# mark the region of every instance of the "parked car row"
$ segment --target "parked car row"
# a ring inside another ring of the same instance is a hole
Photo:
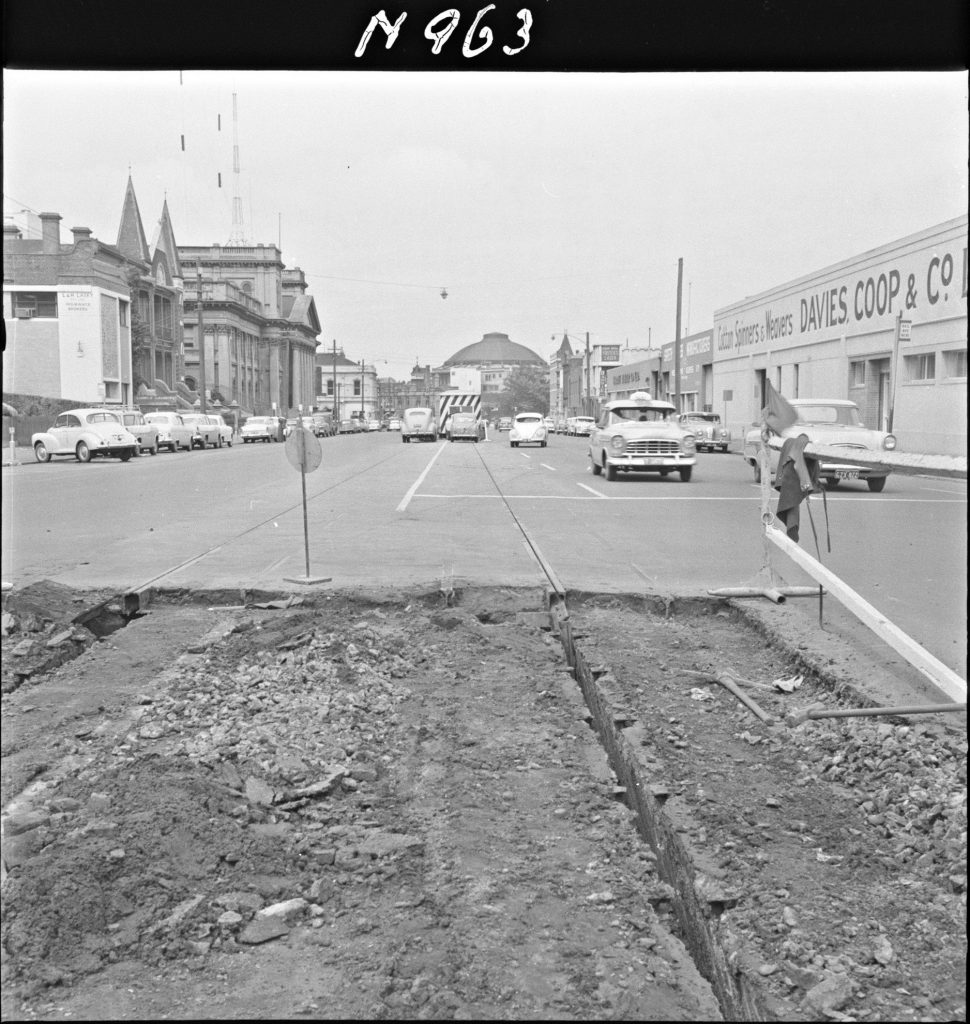
[[[173,451],[233,445],[233,430],[218,416],[203,414],[181,414],[166,412],[142,413],[137,410],[98,408],[77,408],[60,413],[48,430],[34,433],[30,440],[37,462],[49,462],[53,456],[69,456],[86,463],[95,457],[116,457],[124,461],[144,453],[155,455],[162,449]]]

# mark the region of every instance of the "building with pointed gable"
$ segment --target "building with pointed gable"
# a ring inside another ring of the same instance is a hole
[[[148,245],[131,177],[129,175],[116,246],[128,262],[128,277],[132,306],[132,361],[136,402],[147,410],[192,404],[183,396],[180,401],[176,396],[182,376],[182,272],[166,199],[158,223],[152,248]]]

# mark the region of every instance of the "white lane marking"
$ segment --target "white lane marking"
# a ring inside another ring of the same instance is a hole
[[[715,496],[668,495],[662,496],[606,495],[578,482],[578,486],[588,491],[597,499],[615,501],[645,501],[668,502],[682,501],[709,502],[745,502],[754,504],[755,500],[750,497],[726,496],[721,497]],[[427,492],[413,496],[419,498],[442,499],[479,499],[492,498],[496,499],[537,500],[588,501],[593,499],[582,496],[530,494],[485,494],[463,493],[445,494]],[[881,502],[938,504],[967,504],[962,500],[904,498],[878,498],[870,496],[858,499],[866,505]],[[848,496],[842,496],[838,501],[845,502]]]
[[[930,492],[946,494],[952,497],[955,496],[960,498],[959,492],[951,490],[946,490],[935,488],[923,487],[919,489],[926,491],[930,491]]]
[[[407,507],[415,493],[429,472],[436,460],[445,448],[445,443],[442,443],[433,457],[397,507],[396,511],[400,512],[406,510]]]
[[[540,463],[541,467],[551,471],[557,471],[556,468],[544,463]]]

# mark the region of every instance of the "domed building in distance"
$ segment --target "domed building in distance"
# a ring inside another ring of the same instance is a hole
[[[443,368],[471,368],[481,371],[482,393],[496,393],[504,390],[506,380],[511,372],[518,367],[530,365],[547,369],[549,364],[540,356],[526,346],[513,342],[505,333],[492,332],[484,334],[480,341],[468,345],[460,349],[443,363]]]

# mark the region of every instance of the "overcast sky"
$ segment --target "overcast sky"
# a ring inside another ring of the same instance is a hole
[[[183,72],[4,71],[4,209],[60,212],[63,242],[77,224],[115,243],[129,168],[150,243],[166,196],[179,245],[226,244],[232,232],[234,92],[237,96],[240,194],[247,242],[281,243],[286,264],[304,269],[322,322],[321,344],[377,364],[378,373],[404,377],[415,362],[435,364],[494,330],[548,358],[564,331],[595,343],[658,347],[676,335],[677,258],[684,260],[682,334],[710,328],[717,308],[954,217],[967,211],[967,73],[506,73]]]

